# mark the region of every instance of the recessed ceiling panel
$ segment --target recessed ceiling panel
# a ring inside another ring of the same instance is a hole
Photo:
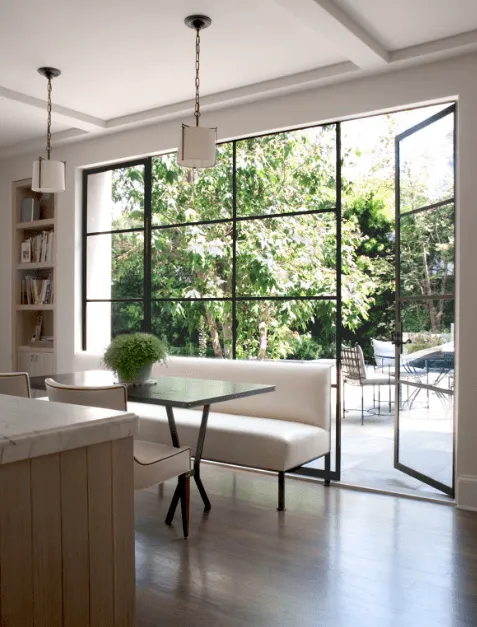
[[[0,66],[0,85],[40,98],[45,97],[45,81],[35,72],[40,65],[52,65],[61,69],[64,75],[54,81],[53,99],[56,103],[95,116],[106,119],[190,99],[194,97],[195,33],[184,25],[183,20],[188,14],[202,12],[211,16],[213,25],[202,33],[201,88],[203,95],[218,92],[328,65],[347,60],[335,45],[318,35],[271,0],[173,0],[84,0],[80,2],[49,0],[47,9],[35,0],[21,0],[2,4],[2,18],[0,22],[0,57],[9,61]]]
[[[439,39],[477,29],[477,0],[332,0],[382,44],[390,50],[394,50]]]
[[[44,137],[46,147],[46,133],[47,117],[46,108],[44,111],[38,108],[29,106],[0,97],[0,149],[19,143],[38,139]],[[69,127],[60,124],[53,119],[52,130],[55,133],[65,130]]]

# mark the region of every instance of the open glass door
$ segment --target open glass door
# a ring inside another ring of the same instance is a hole
[[[454,495],[454,366],[455,204],[455,105],[452,105],[397,136],[395,145],[396,153],[396,331],[394,341],[396,348],[396,392],[394,465],[397,469],[450,496]]]

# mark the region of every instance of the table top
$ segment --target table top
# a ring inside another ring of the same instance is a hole
[[[132,402],[138,402],[175,407],[187,408],[205,405],[274,391],[276,386],[267,384],[175,377],[163,376],[165,377],[152,378],[149,383],[143,386],[128,386],[128,400]],[[98,387],[117,383],[116,376],[110,371],[98,370],[80,372],[31,377],[30,382],[31,388],[35,390],[45,390],[45,378],[51,378],[61,384],[76,386],[85,386]]]
[[[106,409],[63,404],[13,396],[0,395],[0,464],[4,464],[55,453],[136,435],[138,431],[138,418],[133,414]]]

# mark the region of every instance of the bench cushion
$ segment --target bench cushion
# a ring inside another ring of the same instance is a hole
[[[286,471],[301,465],[328,452],[330,448],[330,433],[322,428],[307,424],[249,416],[244,416],[211,411],[209,417],[203,457],[209,460],[276,471]],[[139,439],[171,445],[171,438],[166,413],[163,407],[130,402],[127,409],[139,415]],[[190,446],[194,455],[202,413],[189,409],[174,409],[174,413],[181,446]]]
[[[330,430],[331,388],[331,366],[317,363],[292,363],[285,360],[267,361],[230,360],[188,357],[172,357],[164,364],[153,364],[153,375],[157,377],[177,376],[199,379],[213,379],[253,383],[274,384],[276,388],[275,392],[230,400],[226,402],[214,404],[211,408],[216,412],[305,423]]]

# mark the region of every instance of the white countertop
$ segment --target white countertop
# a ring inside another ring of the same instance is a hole
[[[0,395],[0,464],[4,464],[55,453],[136,435],[138,430],[138,418],[134,414],[105,409],[50,402],[4,395]]]

